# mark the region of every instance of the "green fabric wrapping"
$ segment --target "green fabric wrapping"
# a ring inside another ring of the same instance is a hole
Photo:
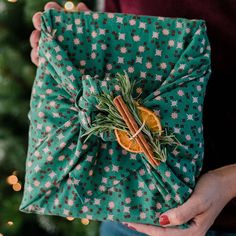
[[[205,91],[210,72],[210,48],[204,20],[196,20],[115,13],[79,12],[65,12],[52,9],[42,13],[41,35],[39,46],[39,64],[33,86],[28,117],[30,121],[29,136],[24,193],[20,208],[22,212],[99,220],[106,220],[134,222],[157,225],[160,214],[183,203],[190,197],[202,167],[204,151],[204,145],[202,121],[202,111]],[[136,80],[133,97],[140,95],[143,105],[160,116],[162,126],[174,133],[182,145],[177,147],[167,146],[167,160],[155,168],[147,164],[143,155],[126,151],[117,142],[114,135],[104,136],[92,135],[84,144],[81,138],[98,112],[94,95],[103,92],[120,94],[119,88],[113,78],[117,72],[121,73],[127,71],[131,81]],[[187,223],[180,227],[188,227]]]

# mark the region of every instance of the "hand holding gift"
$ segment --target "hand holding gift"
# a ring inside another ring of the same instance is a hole
[[[30,43],[32,48],[31,53],[31,60],[37,67],[38,65],[38,45],[40,36],[41,26],[41,18],[42,12],[36,12],[33,17],[32,19],[35,29],[31,34],[30,39]],[[54,2],[49,2],[45,5],[44,10],[52,9],[63,10],[64,10],[58,3]],[[89,10],[85,4],[81,2],[76,6],[76,10],[79,12],[80,11],[89,11]]]

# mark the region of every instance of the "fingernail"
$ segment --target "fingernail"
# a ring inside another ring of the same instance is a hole
[[[122,223],[123,225],[128,227],[128,224],[126,223]]]
[[[159,220],[159,222],[161,225],[165,225],[170,224],[170,223],[169,219],[167,215],[162,215]]]

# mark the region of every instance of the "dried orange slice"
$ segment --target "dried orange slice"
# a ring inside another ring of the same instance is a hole
[[[138,114],[142,122],[145,120],[145,124],[148,126],[151,131],[161,131],[162,129],[160,118],[151,110],[143,106],[137,104],[136,102],[138,110],[139,114]],[[135,138],[133,139],[131,139],[130,133],[126,131],[116,129],[114,130],[117,140],[117,142],[125,149],[131,152],[138,153],[142,152],[142,150]]]
[[[139,115],[143,123],[144,119],[146,124],[150,129],[152,131],[161,131],[162,129],[160,119],[154,112],[147,108],[142,106],[138,106]]]
[[[142,150],[141,148],[135,139],[134,137],[134,139],[130,139],[130,136],[128,132],[126,131],[115,129],[114,131],[118,142],[123,148],[131,152],[138,153],[142,152]]]

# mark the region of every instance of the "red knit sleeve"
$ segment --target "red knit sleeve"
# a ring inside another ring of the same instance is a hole
[[[121,12],[120,3],[120,1],[118,0],[105,0],[105,11],[108,12]]]

